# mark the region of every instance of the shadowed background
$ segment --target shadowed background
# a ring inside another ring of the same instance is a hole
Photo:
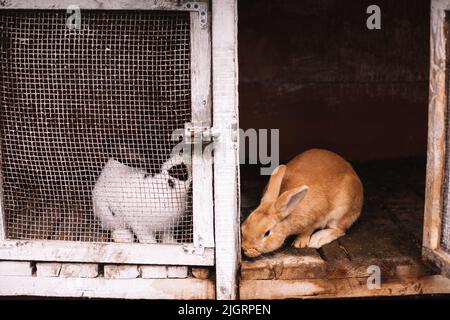
[[[376,1],[308,0],[304,1],[290,0],[277,1],[261,0],[245,0],[239,2],[240,126],[244,128],[280,128],[280,159],[283,163],[305,149],[315,147],[327,148],[339,153],[349,160],[375,160],[426,155],[428,92],[429,38],[429,10],[430,4],[428,0],[380,0]],[[371,31],[366,28],[366,8],[372,4],[380,5],[382,14],[382,30]]]

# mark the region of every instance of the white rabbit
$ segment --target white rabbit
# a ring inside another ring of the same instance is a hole
[[[98,179],[93,190],[93,206],[95,215],[100,219],[104,228],[111,230],[113,241],[118,242],[133,242],[135,233],[140,243],[156,243],[155,232],[163,232],[162,243],[176,243],[171,227],[185,211],[187,194],[192,180],[192,176],[190,162],[187,158],[180,155],[174,155],[163,164],[161,172],[152,176],[143,170],[129,167],[113,159],[107,162]],[[186,174],[181,177],[175,177],[170,173],[176,170],[181,166]]]

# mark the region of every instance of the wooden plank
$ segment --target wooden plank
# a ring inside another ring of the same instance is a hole
[[[443,275],[444,275],[450,278],[450,254],[447,253],[441,250],[432,250],[424,247],[423,252],[423,258],[431,262],[439,268]]]
[[[369,289],[367,286],[367,280],[354,278],[350,279],[320,280],[243,280],[240,284],[240,298],[244,300],[255,299],[274,299],[313,298],[339,298],[362,297],[391,296],[423,295],[432,294],[450,294],[450,280],[440,275],[428,276],[413,279],[396,280],[381,282],[381,289]]]
[[[150,1],[146,0],[78,0],[76,5],[82,9],[101,9],[105,10],[112,9],[149,10],[179,10],[182,8],[177,1],[163,0],[154,0]],[[56,1],[52,0],[9,0],[0,3],[0,8],[11,9],[66,9],[70,6],[75,4],[72,0],[60,0]]]
[[[351,260],[358,260],[396,258],[409,257],[416,259],[420,258],[420,245],[411,240],[411,235],[405,232],[402,226],[395,223],[389,212],[389,206],[385,205],[386,200],[391,198],[390,191],[383,191],[382,183],[372,180],[372,176],[366,176],[367,180],[366,193],[365,205],[362,213],[360,217],[352,227],[348,230],[346,235],[338,240],[345,250]]]
[[[424,200],[412,190],[403,184],[401,190],[397,190],[391,193],[390,197],[385,199],[384,205],[390,216],[398,226],[402,228],[404,234],[408,234],[408,238],[419,245],[421,246],[423,229],[423,206]],[[403,181],[400,178],[399,181]]]
[[[403,257],[401,258],[388,258],[380,259],[376,258],[360,259],[350,261],[346,260],[336,260],[331,262],[327,262],[326,279],[362,278],[366,278],[373,274],[369,267],[374,266],[380,267],[380,275],[382,279],[403,278],[436,274],[424,265],[418,260],[407,257]]]
[[[320,253],[324,257],[326,261],[331,263],[337,260],[338,261],[348,261],[348,257],[344,247],[339,244],[339,241],[334,241],[329,244],[326,245],[319,249]]]
[[[241,279],[247,280],[254,279],[294,279],[317,278],[326,278],[326,264],[315,249],[303,249],[287,248],[274,254],[265,256],[257,259],[242,261],[241,266]]]
[[[434,0],[431,3],[431,17],[430,74],[428,136],[427,169],[425,200],[424,233],[423,240],[423,247],[428,249],[435,250],[439,247],[441,222],[442,204],[442,188],[444,180],[444,173],[446,130],[447,91],[446,76],[446,32],[445,23],[446,15],[445,10],[450,9],[450,1]]]
[[[402,238],[402,233],[401,229],[397,228],[393,222],[386,217],[382,217],[383,213],[379,212],[380,216],[376,218],[373,217],[369,219],[363,218],[350,230],[346,236],[341,238],[339,241],[348,253],[352,260],[384,259],[389,258],[414,257],[418,258],[420,254],[420,248],[406,239]]]
[[[206,124],[207,126],[211,126],[211,55],[210,29],[201,27],[198,12],[191,12],[191,55],[192,121]],[[213,201],[213,177],[212,154],[206,149],[204,153],[201,145],[194,145],[192,162],[193,178],[193,209],[194,215],[193,219],[194,239],[194,246],[198,247],[200,243],[205,247],[214,247],[214,224]]]
[[[65,297],[112,298],[129,299],[215,299],[214,284],[211,280],[201,280],[192,278],[184,279],[116,279],[94,278],[70,278],[48,277],[43,278],[37,277],[0,277],[0,296],[32,296]]]
[[[238,76],[237,63],[237,0],[212,0],[212,56],[213,74],[213,122],[215,130],[220,136],[214,146],[214,187],[215,209],[216,257],[216,287],[218,299],[235,299],[237,292],[237,274],[240,250],[239,233],[238,188],[237,184],[238,168],[238,144],[234,137],[238,125],[237,110],[238,106],[237,89]]]
[[[203,255],[193,254],[181,245],[157,244],[110,243],[88,243],[69,241],[37,241],[15,240],[7,240],[0,243],[0,260],[15,260],[48,261],[85,262],[109,263],[173,265],[214,265],[214,249],[210,248],[206,248]]]
[[[316,251],[311,249],[300,249],[288,248],[271,255],[256,259],[242,261],[241,266],[241,280],[279,280],[324,279],[365,278],[369,277],[373,273],[368,268],[375,265],[379,267],[382,279],[414,277],[434,274],[433,271],[422,264],[419,258],[404,257],[394,258],[361,258],[350,261],[345,254],[342,254],[329,245],[324,249],[328,253],[323,256],[328,259],[325,262]],[[335,245],[342,251],[338,244]]]

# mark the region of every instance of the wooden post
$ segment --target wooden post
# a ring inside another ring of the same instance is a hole
[[[237,115],[238,101],[237,83],[238,79],[237,58],[237,0],[212,0],[212,38],[213,102],[213,125],[219,136],[214,149],[214,180],[215,214],[216,258],[216,299],[237,299],[237,275],[240,251],[239,232],[238,185],[239,164],[238,159],[238,142],[235,134],[238,127],[238,119]]]
[[[446,12],[450,11],[450,0],[433,0],[431,3],[431,18],[430,71],[428,137],[426,187],[423,242],[423,257],[433,261],[444,270],[449,269],[450,257],[447,253],[443,252],[440,247],[444,196],[443,191],[445,180],[445,158],[447,141],[446,128],[448,125],[448,117],[447,112],[448,97],[447,90],[448,86],[446,72],[447,72],[448,46],[447,41]]]
[[[210,33],[208,27],[202,28],[200,24],[199,12],[191,12],[191,66],[192,104],[192,121],[195,123],[203,123],[211,127],[211,46]],[[213,183],[213,167],[211,153],[203,151],[201,147],[193,146],[192,173],[193,171],[193,202],[194,246],[197,247],[201,244],[205,247],[210,248],[214,247]]]

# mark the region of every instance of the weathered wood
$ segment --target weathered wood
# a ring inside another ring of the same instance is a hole
[[[448,253],[444,252],[441,250],[432,250],[428,248],[424,248],[423,251],[423,258],[429,261],[439,268],[443,275],[444,275],[450,278],[450,256]]]
[[[430,50],[431,54],[430,65],[429,121],[427,176],[425,206],[424,231],[423,242],[423,254],[425,258],[433,262],[438,262],[438,266],[444,270],[449,270],[449,260],[445,261],[439,253],[442,224],[442,213],[444,209],[443,202],[444,202],[443,189],[445,181],[445,156],[447,143],[446,142],[446,126],[448,126],[447,116],[448,92],[447,94],[448,80],[446,73],[448,62],[448,44],[447,39],[449,27],[446,18],[446,13],[450,8],[450,1],[444,0],[433,0],[431,3],[431,39]]]
[[[242,261],[241,266],[241,279],[296,279],[319,278],[326,278],[326,263],[314,249],[302,249],[288,248],[274,254],[255,259],[248,261]]]
[[[31,276],[33,271],[33,270],[31,262],[17,261],[0,261],[0,276]]]
[[[215,299],[215,290],[214,283],[209,280],[202,280],[190,278],[186,279],[118,279],[92,278],[66,278],[50,277],[46,278],[32,277],[0,277],[0,296],[32,296],[65,297],[112,298],[131,299]]]
[[[191,13],[191,81],[192,121],[195,123],[202,123],[210,127],[212,122],[211,115],[211,51],[210,28],[201,28],[198,11]],[[193,220],[194,242],[194,246],[214,247],[214,224],[213,201],[213,176],[212,155],[210,152],[204,151],[201,145],[194,145],[192,154],[193,188],[193,209],[194,215]]]
[[[60,273],[60,277],[67,278],[94,278],[98,276],[99,274],[99,269],[97,264],[81,263],[64,263],[61,267]]]
[[[338,256],[334,259],[323,260],[317,253],[305,252],[301,249],[297,254],[291,250],[284,250],[275,254],[263,258],[250,261],[243,261],[241,265],[241,280],[279,280],[324,279],[365,278],[369,277],[372,273],[368,268],[371,266],[376,266],[380,268],[382,279],[413,277],[428,275],[433,274],[432,270],[423,265],[417,258],[404,257],[394,258],[362,258],[350,261],[344,256]]]
[[[104,10],[113,9],[147,10],[180,10],[184,7],[178,6],[178,1],[164,0],[154,0],[150,1],[144,0],[94,0],[80,0],[75,4],[82,9],[100,9]],[[67,9],[69,6],[74,5],[73,1],[67,0],[60,0],[56,1],[52,0],[9,0],[0,3],[0,8],[11,9]]]
[[[36,275],[39,277],[57,277],[61,274],[60,273],[62,267],[62,263],[43,262],[37,262],[36,265]]]
[[[210,276],[210,269],[207,267],[192,267],[191,271],[193,276],[198,279],[208,279]]]
[[[381,277],[384,279],[400,278],[421,276],[434,274],[434,272],[425,266],[418,260],[407,257],[400,258],[387,258],[381,259],[375,258],[351,260],[336,260],[332,262],[327,262],[326,279],[362,278],[368,278],[372,273],[368,267],[375,266],[380,267]]]
[[[237,184],[238,170],[238,144],[236,138],[238,123],[237,109],[238,105],[238,92],[237,85],[238,81],[237,58],[237,0],[212,0],[212,35],[213,119],[214,127],[219,136],[214,146],[214,187],[215,209],[216,259],[216,287],[218,299],[235,299],[237,292],[237,274],[240,250],[239,234],[238,188]]]
[[[338,241],[334,241],[324,246],[319,250],[322,256],[328,262],[332,262],[338,260],[344,261],[348,261],[348,257],[344,247],[338,243],[340,242]]]
[[[444,171],[446,140],[446,129],[447,99],[446,67],[447,63],[446,48],[446,10],[450,9],[450,1],[434,0],[431,3],[431,19],[430,70],[429,109],[429,122],[427,164],[427,175],[425,203],[425,213],[424,226],[423,247],[432,250],[439,249],[442,206],[443,205],[442,190],[444,179]]]
[[[304,298],[337,298],[360,297],[391,296],[421,295],[432,294],[446,294],[450,293],[450,280],[439,275],[427,276],[414,279],[409,279],[386,281],[381,281],[381,289],[369,289],[367,286],[367,280],[355,278],[347,279],[323,280],[243,280],[240,284],[240,298],[244,300],[253,299],[281,299]]]
[[[134,264],[191,265],[214,265],[214,249],[210,248],[206,248],[203,255],[193,254],[184,249],[182,245],[156,244],[114,243],[87,243],[68,241],[33,241],[7,240],[0,243],[0,260],[60,261],[73,262],[94,262],[101,263]]]
[[[162,266],[148,265],[146,266],[140,266],[140,269],[141,277],[147,279],[162,279],[167,278],[167,266]]]
[[[184,266],[168,266],[167,269],[167,277],[170,278],[187,278],[188,276],[188,267]]]
[[[132,279],[137,278],[140,276],[140,272],[137,265],[105,265],[104,268],[104,277],[108,279]]]

